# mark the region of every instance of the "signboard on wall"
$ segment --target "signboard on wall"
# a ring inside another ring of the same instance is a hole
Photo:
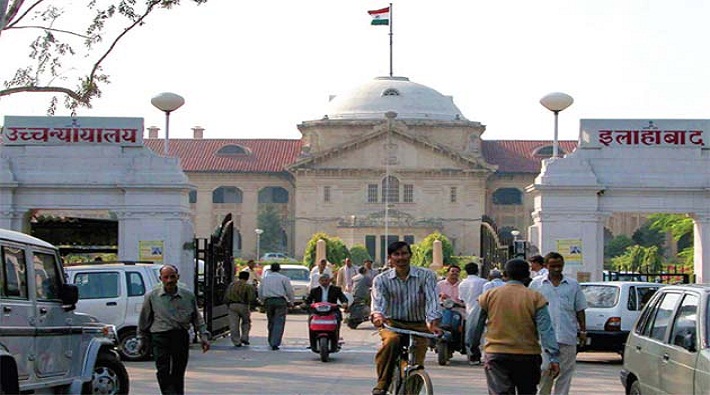
[[[164,251],[164,240],[154,240],[150,241],[139,241],[139,261],[148,261],[161,264],[163,263]]]
[[[565,266],[574,266],[578,265],[581,266],[583,261],[582,258],[583,258],[582,239],[558,239],[556,244],[557,250],[563,257],[565,262]]]
[[[141,146],[143,142],[143,118],[113,117],[50,117],[28,116],[5,116],[2,132],[2,143],[7,146],[14,145],[99,145]]]

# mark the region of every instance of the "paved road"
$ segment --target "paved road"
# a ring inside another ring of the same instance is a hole
[[[211,351],[203,354],[195,344],[191,352],[186,381],[186,392],[195,394],[369,394],[374,383],[375,374],[373,360],[379,341],[379,336],[372,336],[374,329],[371,325],[362,324],[360,328],[353,330],[343,326],[342,334],[346,342],[341,353],[333,354],[330,363],[321,363],[318,355],[307,349],[307,338],[306,315],[288,315],[284,344],[280,351],[271,351],[266,344],[266,320],[264,314],[254,313],[250,347],[232,348],[229,339],[223,338],[214,342]],[[578,356],[577,373],[572,386],[572,394],[623,394],[623,388],[619,381],[620,359],[616,354],[598,353],[585,353]],[[436,365],[436,354],[429,352],[426,364],[437,394],[486,394],[485,377],[481,366],[469,366],[463,355],[456,355],[449,366]],[[131,381],[131,394],[159,394],[153,362],[126,363]]]

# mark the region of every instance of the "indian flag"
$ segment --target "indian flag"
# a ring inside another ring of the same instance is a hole
[[[390,15],[390,7],[386,7],[381,9],[368,11],[372,18],[371,25],[389,25]]]

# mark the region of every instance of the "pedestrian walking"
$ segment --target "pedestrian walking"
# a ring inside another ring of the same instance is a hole
[[[228,312],[230,332],[230,338],[234,347],[240,347],[243,345],[249,345],[249,334],[251,327],[251,307],[255,304],[257,297],[256,287],[248,283],[251,274],[245,270],[238,273],[238,279],[229,284],[224,296],[224,302],[228,308]]]
[[[343,266],[338,272],[336,280],[336,285],[340,287],[345,293],[351,293],[353,283],[352,278],[358,274],[358,267],[353,264],[350,258],[346,258]]]
[[[161,267],[159,271],[162,285],[146,294],[139,317],[137,333],[140,348],[146,347],[150,342],[155,360],[157,380],[162,394],[184,394],[184,380],[189,354],[190,337],[188,331],[191,323],[200,334],[203,353],[210,349],[209,334],[202,316],[198,310],[195,294],[187,289],[178,287],[179,273],[175,266],[167,264]]]
[[[564,259],[562,255],[556,252],[550,252],[544,258],[548,272],[533,279],[529,287],[541,293],[548,301],[550,314],[560,352],[560,374],[555,378],[547,374],[549,362],[546,354],[543,354],[542,373],[539,392],[540,395],[548,395],[552,393],[556,395],[564,395],[569,394],[572,379],[576,365],[576,350],[578,341],[582,342],[586,341],[586,329],[585,310],[587,306],[586,298],[578,282],[574,279],[563,275]]]
[[[548,355],[550,362],[549,374],[553,377],[559,373],[559,351],[547,306],[547,302],[543,295],[523,285],[523,280],[529,277],[529,265],[524,259],[514,259],[506,262],[505,269],[508,280],[506,284],[483,293],[479,298],[480,312],[479,319],[476,325],[472,341],[472,352],[477,352],[484,326],[487,326],[484,363],[489,394],[536,394],[541,375],[542,351],[541,346]]]
[[[264,276],[258,288],[258,294],[264,305],[266,311],[268,334],[268,343],[272,350],[279,350],[283,336],[288,308],[293,306],[294,298],[294,292],[291,282],[289,278],[279,273],[281,268],[279,263],[273,263],[270,267],[270,272],[268,276]]]
[[[249,260],[247,263],[247,267],[243,268],[241,272],[245,272],[250,273],[247,280],[247,284],[253,285],[254,287],[258,286],[259,282],[261,281],[261,277],[256,269],[256,264],[254,260]]]
[[[482,290],[483,292],[505,285],[505,283],[502,279],[503,275],[501,271],[497,269],[492,269],[488,275],[489,281],[484,284]]]

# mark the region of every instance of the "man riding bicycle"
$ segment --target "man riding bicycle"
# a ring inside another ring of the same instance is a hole
[[[395,362],[400,349],[399,335],[383,328],[382,324],[386,322],[393,327],[438,334],[442,332],[438,325],[441,317],[436,289],[436,274],[431,270],[410,265],[411,249],[408,243],[400,241],[389,244],[387,251],[388,259],[394,268],[374,278],[372,290],[372,308],[371,319],[373,324],[379,328],[382,344],[375,357],[375,361],[378,378],[376,386],[372,390],[373,395],[385,394],[390,385]],[[423,365],[428,345],[428,339],[416,337],[416,364]]]

